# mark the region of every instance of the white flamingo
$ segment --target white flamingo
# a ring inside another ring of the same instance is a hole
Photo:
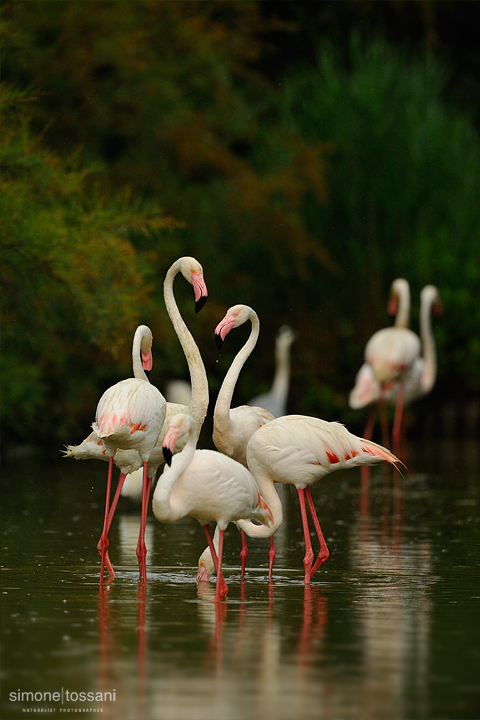
[[[379,387],[379,400],[382,419],[383,442],[388,445],[388,435],[384,395],[397,382],[399,386],[397,397],[393,431],[393,440],[394,448],[398,447],[401,422],[404,402],[405,380],[414,362],[420,356],[420,341],[417,335],[407,328],[410,309],[410,293],[407,281],[403,279],[397,279],[392,283],[390,307],[398,300],[399,304],[395,325],[377,331],[369,340],[365,349],[365,362],[357,375],[356,384],[350,395],[349,403],[352,408],[362,407],[366,397],[374,391],[376,382]],[[374,425],[368,422],[365,434],[370,436]]]
[[[252,435],[247,447],[247,464],[259,488],[261,494],[273,514],[273,524],[268,527],[257,526],[245,520],[238,521],[238,525],[253,537],[268,537],[276,531],[283,521],[282,504],[273,483],[284,483],[294,485],[298,490],[306,551],[304,559],[305,584],[309,584],[314,573],[328,557],[329,553],[314,506],[310,486],[333,471],[383,461],[393,464],[400,462],[389,450],[371,441],[355,436],[339,423],[326,421],[313,417],[298,415],[289,415],[271,421]],[[315,562],[310,536],[305,498],[308,505],[320,546],[319,552]]]
[[[209,398],[207,377],[200,352],[179,311],[173,293],[173,282],[176,275],[180,272],[194,288],[196,313],[204,306],[208,293],[204,279],[202,265],[192,257],[184,256],[173,263],[166,275],[164,283],[164,297],[167,310],[186,357],[190,373],[192,389],[190,403],[187,407],[178,404],[166,403],[166,420],[181,410],[194,416],[199,433],[207,411]],[[115,457],[115,463],[121,470],[120,478],[108,517],[105,523],[104,532],[108,533],[120,494],[126,494],[136,498],[141,494],[143,503],[143,473],[142,462],[135,450],[119,450]],[[105,448],[97,434],[93,431],[79,446],[67,446],[66,455],[80,459],[96,459],[109,460]],[[158,468],[164,461],[162,444],[166,428],[161,431],[158,440],[150,454],[147,465],[147,475],[150,486]],[[133,365],[135,377],[147,377],[136,374],[144,371],[138,367],[138,351],[133,349]],[[105,558],[109,572],[114,574],[107,552]],[[126,493],[122,493],[126,484],[130,489]],[[182,448],[180,443],[177,450]]]
[[[163,446],[167,464],[155,488],[152,504],[155,517],[163,523],[172,523],[186,516],[196,518],[204,529],[214,561],[217,575],[215,601],[223,600],[227,593],[227,587],[222,574],[222,561],[224,533],[229,522],[236,522],[243,518],[253,519],[267,526],[272,522],[272,516],[250,472],[241,464],[221,453],[210,450],[196,450],[197,432],[194,419],[181,412],[168,421],[168,429],[163,441]],[[218,555],[215,550],[209,528],[212,521],[217,523],[219,530]],[[181,452],[171,459],[179,439],[183,439]]]
[[[291,346],[296,337],[291,327],[284,325],[279,330],[276,338],[275,347],[275,373],[273,383],[269,392],[257,396],[250,400],[247,405],[261,407],[269,412],[275,417],[279,417],[286,414],[287,407],[287,401],[290,383],[291,363],[290,355],[291,351]]]
[[[176,302],[173,290],[174,277],[180,272],[186,280],[193,285],[195,296],[195,307],[196,313],[202,308],[208,295],[202,267],[198,261],[192,257],[184,256],[173,263],[166,275],[164,283],[164,297],[166,308],[185,355],[190,373],[191,387],[189,402],[185,404],[167,402],[167,411],[166,420],[179,412],[184,412],[192,416],[195,420],[199,435],[208,409],[209,398],[208,381],[203,361],[197,345],[186,325],[181,315]],[[135,499],[139,498],[141,487],[141,476],[138,471],[127,476],[121,492],[122,496],[126,496]],[[162,448],[164,433],[163,430],[151,457],[151,466],[150,470],[154,476],[157,469],[164,462]],[[177,451],[182,448],[179,444]]]
[[[427,285],[422,289],[420,297],[420,332],[422,356],[418,355],[414,360],[408,372],[403,379],[403,390],[401,383],[395,382],[388,384],[382,389],[376,378],[372,367],[365,362],[357,375],[355,387],[350,394],[349,403],[351,407],[357,409],[374,402],[385,403],[396,406],[400,395],[403,391],[403,404],[404,406],[429,393],[435,384],[436,376],[436,354],[435,343],[431,325],[431,313],[441,314],[441,304],[438,289],[432,285]],[[373,406],[365,431],[365,436],[370,437],[373,430],[376,410]],[[395,432],[397,445],[401,434],[401,415],[396,417],[397,425]],[[402,306],[400,302],[399,309],[399,315]]]
[[[122,380],[106,390],[101,397],[97,406],[95,421],[92,425],[94,432],[103,444],[109,462],[104,522],[104,526],[98,547],[101,557],[100,584],[103,580],[105,561],[110,574],[114,574],[108,556],[108,532],[115,510],[115,506],[110,507],[111,482],[114,457],[122,451],[136,451],[139,465],[143,468],[142,512],[137,552],[141,578],[146,579],[146,548],[144,538],[146,517],[151,481],[147,476],[147,463],[163,426],[166,414],[166,402],[159,390],[148,382],[140,357],[140,349],[147,350],[147,363],[151,368],[151,355],[152,333],[146,326],[140,326],[135,333],[132,357],[135,377]],[[119,460],[119,466],[124,467],[123,463]]]
[[[226,336],[232,329],[240,326],[250,319],[251,325],[251,332],[246,342],[234,358],[221,386],[214,409],[213,428],[213,441],[217,450],[246,466],[246,447],[251,436],[260,427],[275,418],[272,414],[263,408],[246,405],[230,408],[236,384],[242,368],[255,347],[259,336],[260,326],[258,315],[251,307],[240,304],[231,307],[215,329],[215,341],[220,351]],[[197,581],[206,581],[213,570],[214,564],[208,546],[199,558]],[[241,531],[242,542],[241,559],[243,576],[248,552],[245,534]],[[273,540],[271,538],[269,554],[269,576],[271,576],[275,551]],[[214,536],[215,545],[218,541],[217,529]]]

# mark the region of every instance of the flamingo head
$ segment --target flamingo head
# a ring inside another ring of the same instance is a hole
[[[433,285],[427,285],[422,289],[421,294],[421,302],[425,302],[426,304],[431,306],[433,314],[437,317],[441,316],[443,313],[443,308],[440,297],[439,292],[437,287]]]
[[[408,281],[402,278],[398,278],[391,284],[390,296],[387,309],[389,315],[394,317],[397,313],[401,297],[409,299],[410,291]]]
[[[194,289],[195,303],[195,312],[197,313],[202,309],[207,299],[208,293],[204,278],[203,269],[198,261],[191,257],[183,257],[180,268],[183,275],[187,281],[191,283]]]
[[[168,428],[162,444],[162,451],[166,463],[170,466],[172,461],[172,457],[174,453],[175,446],[179,438],[192,429],[195,433],[195,421],[189,416],[183,413],[178,413],[169,420],[168,424]]]
[[[215,339],[218,350],[221,350],[225,338],[232,328],[238,327],[244,323],[254,315],[255,315],[254,311],[248,306],[240,304],[231,307],[227,312],[225,316],[216,327],[215,332]]]
[[[146,326],[140,326],[142,329],[142,334],[140,346],[140,351],[142,363],[142,366],[147,375],[151,371],[153,364],[152,347],[153,339],[153,335],[150,329]]]

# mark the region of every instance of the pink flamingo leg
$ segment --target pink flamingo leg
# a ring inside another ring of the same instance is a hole
[[[216,586],[216,590],[214,600],[214,602],[218,602],[225,599],[228,591],[228,588],[223,575],[222,570],[223,545],[224,539],[224,530],[220,530],[219,538],[218,557],[217,577]]]
[[[305,490],[302,488],[297,488],[300,504],[302,522],[305,542],[305,548],[306,550],[303,563],[304,563],[305,574],[304,579],[305,584],[310,584],[312,564],[314,559],[314,555],[311,542],[308,522],[307,511],[305,503]]]
[[[121,473],[115,494],[111,504],[108,516],[107,525],[107,533],[109,532],[111,525],[121,493],[126,477],[125,473]]]
[[[146,572],[146,558],[147,550],[145,542],[145,532],[149,498],[153,479],[147,476],[147,463],[144,461],[143,466],[142,506],[140,529],[136,552],[139,564],[140,575],[140,579],[146,582],[147,577]]]
[[[215,570],[217,574],[217,584],[215,600],[217,595],[218,590],[219,572],[219,561],[214,545],[211,535],[210,529],[208,524],[205,524],[203,527],[211,553],[214,564]],[[221,583],[223,583],[223,592],[225,598],[228,590],[226,583],[221,572],[221,568],[220,566]],[[222,531],[220,531],[220,536],[222,539],[222,551],[223,549],[223,538]]]
[[[213,562],[214,564],[215,572],[217,572],[218,564],[218,560],[217,555],[211,535],[210,529],[208,523],[202,526],[204,530],[211,553]]]
[[[97,549],[101,557],[100,582],[101,586],[103,583],[105,565],[110,576],[114,577],[115,574],[108,555],[108,547],[109,543],[107,535],[108,535],[108,523],[110,499],[112,477],[113,465],[113,456],[109,456],[109,465],[107,479],[106,499],[105,508],[104,523],[102,533],[99,541],[97,545]]]
[[[393,448],[394,452],[398,453],[398,450],[400,446],[401,436],[402,420],[404,403],[405,389],[405,383],[401,382],[399,387],[396,405],[393,428],[392,434]]]
[[[273,567],[273,565],[276,553],[273,537],[272,535],[270,538],[270,546],[268,555],[269,557],[269,576],[268,574],[269,579],[272,579]]]
[[[246,561],[248,554],[248,549],[246,537],[246,533],[241,529],[242,548],[240,553],[241,563],[241,578],[244,578],[245,572]]]
[[[329,557],[329,551],[321,529],[320,525],[313,501],[310,488],[308,486],[305,491],[311,516],[314,523],[315,528],[320,547],[319,553],[311,571],[311,578],[317,570]]]
[[[126,475],[123,472],[120,476],[114,498],[111,505],[108,513],[108,517],[106,527],[107,536],[111,526],[122,488],[126,479]],[[114,577],[114,572],[113,567],[110,560],[108,550],[108,539],[107,541],[107,547],[105,557],[105,563],[107,567],[110,577]]]

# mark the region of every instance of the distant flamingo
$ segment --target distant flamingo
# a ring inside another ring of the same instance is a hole
[[[406,327],[409,319],[410,299],[409,285],[405,279],[396,279],[392,285],[392,298],[389,302],[395,304],[397,297],[400,301],[395,326],[384,328],[376,332],[367,343],[365,350],[365,364],[358,373],[356,385],[350,396],[349,402],[351,407],[358,407],[359,397],[372,389],[371,377],[373,373],[373,378],[380,388],[380,409],[382,417],[382,424],[383,442],[389,445],[384,393],[395,383],[399,382],[399,391],[397,397],[393,431],[393,442],[394,448],[398,447],[399,441],[399,433],[403,410],[404,401],[405,379],[413,363],[420,353],[420,341],[417,335]],[[374,425],[367,424],[365,435],[370,436]]]
[[[113,462],[116,452],[135,450],[138,454],[140,463],[143,467],[142,516],[137,551],[141,578],[146,579],[146,549],[144,539],[145,525],[151,482],[147,477],[147,462],[160,433],[166,414],[166,402],[159,390],[149,383],[139,360],[142,345],[150,351],[152,339],[151,331],[146,326],[142,326],[136,331],[132,354],[135,377],[121,381],[105,391],[99,401],[96,412],[96,420],[91,426],[104,446],[109,460],[104,526],[99,543],[99,551],[101,555],[101,567],[100,582],[102,584],[108,546],[108,532],[115,508],[109,508]],[[147,352],[148,362],[151,368],[151,354]]]
[[[198,435],[200,432],[208,409],[209,399],[208,382],[204,365],[198,346],[183,320],[174,297],[173,284],[175,276],[179,273],[193,286],[195,297],[195,311],[199,312],[205,303],[208,293],[204,278],[203,268],[197,260],[191,257],[185,256],[174,262],[167,272],[164,283],[164,297],[166,308],[185,355],[189,369],[191,384],[189,402],[185,404],[167,402],[167,411],[166,420],[179,412],[184,412],[195,418]],[[122,496],[127,496],[135,499],[139,498],[141,483],[140,470],[127,476],[122,491]],[[158,467],[164,462],[162,450],[163,430],[151,457],[151,470],[154,476]],[[177,451],[182,448],[179,444]]]
[[[260,407],[268,411],[275,417],[286,415],[288,394],[290,382],[290,348],[296,337],[291,327],[284,325],[279,330],[276,338],[275,349],[275,373],[273,383],[269,392],[255,397],[247,403],[247,405]]]
[[[242,368],[255,347],[259,336],[260,324],[257,314],[251,307],[239,304],[230,308],[215,330],[215,339],[218,349],[221,350],[225,338],[230,330],[239,326],[250,320],[252,325],[250,334],[246,342],[233,360],[220,389],[214,409],[213,432],[213,441],[217,450],[246,466],[246,447],[251,436],[260,427],[275,418],[272,414],[263,408],[244,405],[231,409],[231,404],[236,384]],[[209,548],[206,549],[199,559],[198,581],[207,580],[213,566]],[[245,535],[242,530],[242,543],[241,560],[243,577],[248,550]],[[269,574],[271,577],[275,551],[273,537],[270,542],[269,559]],[[214,540],[218,541],[218,534],[216,530]]]
[[[351,407],[356,409],[377,401],[382,405],[386,403],[397,406],[399,398],[403,395],[403,406],[407,405],[431,391],[435,383],[436,375],[436,357],[435,344],[431,326],[431,316],[432,308],[435,314],[441,314],[441,306],[439,294],[437,288],[431,284],[424,287],[421,293],[420,326],[420,332],[423,357],[419,355],[415,358],[408,371],[404,376],[402,381],[393,382],[385,384],[383,388],[377,380],[372,366],[365,362],[357,375],[355,387],[350,394],[349,403]],[[399,446],[400,442],[402,419],[402,415],[397,412],[394,430],[394,439],[395,447]],[[375,407],[373,407],[365,431],[365,437],[371,437],[375,420]],[[408,311],[401,314],[402,306],[405,312],[405,294],[400,304],[395,327],[398,327],[398,318],[400,314],[408,323],[409,305],[409,293],[408,296]],[[401,282],[398,280],[393,284]]]
[[[271,421],[252,435],[247,447],[247,459],[248,467],[256,481],[262,496],[273,514],[273,524],[268,527],[257,526],[242,519],[236,523],[253,537],[268,537],[276,531],[283,521],[282,504],[273,483],[284,483],[296,486],[299,497],[306,550],[304,560],[305,584],[309,584],[314,573],[328,557],[329,553],[314,506],[310,486],[333,471],[383,461],[394,464],[399,461],[389,450],[368,440],[353,435],[341,424],[303,415],[289,415]],[[306,498],[321,549],[315,561],[310,536],[305,499]]]
[[[163,442],[165,457],[167,464],[155,488],[152,505],[155,517],[163,523],[172,523],[186,516],[191,516],[198,520],[204,529],[213,558],[217,574],[215,602],[225,598],[228,590],[222,572],[222,562],[224,531],[230,522],[236,522],[242,518],[253,519],[267,526],[271,523],[272,517],[269,508],[261,497],[254,479],[244,466],[221,453],[209,450],[196,450],[197,431],[194,420],[188,415],[181,413],[168,420],[168,429]],[[215,550],[209,527],[211,521],[216,522],[219,529],[218,557]],[[187,440],[181,452],[172,458],[178,440],[186,436]]]

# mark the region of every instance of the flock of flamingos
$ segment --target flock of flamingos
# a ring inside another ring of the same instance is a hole
[[[396,466],[400,461],[389,449],[370,441],[378,407],[380,411],[384,446],[389,444],[385,404],[394,404],[393,449],[398,452],[402,431],[402,407],[430,391],[435,381],[436,369],[435,347],[431,327],[431,310],[441,310],[438,290],[430,284],[421,293],[420,338],[408,328],[410,300],[408,283],[403,278],[393,281],[389,309],[396,316],[395,325],[376,332],[366,345],[365,358],[348,401],[352,409],[373,405],[363,438],[353,435],[343,425],[304,415],[284,415],[289,373],[289,348],[295,336],[288,327],[282,328],[277,340],[277,374],[270,394],[253,399],[252,404],[231,408],[235,386],[242,368],[254,348],[259,335],[259,319],[254,309],[242,304],[231,307],[214,331],[219,350],[230,331],[250,320],[252,332],[234,359],[221,387],[214,410],[213,442],[218,451],[195,448],[209,406],[208,382],[200,352],[177,307],[173,290],[174,277],[180,273],[193,287],[197,313],[208,299],[202,266],[192,257],[181,257],[169,268],[163,285],[166,308],[187,359],[191,381],[189,404],[168,403],[158,389],[149,382],[148,374],[152,366],[152,333],[146,325],[139,326],[135,333],[132,352],[134,377],[122,380],[105,391],[98,404],[92,433],[78,446],[67,446],[65,455],[79,459],[101,459],[109,462],[103,531],[97,546],[101,558],[100,585],[104,579],[105,567],[110,577],[115,576],[108,552],[108,534],[125,480],[137,472],[142,473],[142,509],[137,551],[141,581],[146,582],[146,562],[145,527],[152,481],[160,465],[166,464],[154,490],[152,503],[154,516],[163,523],[172,523],[188,515],[198,520],[204,529],[209,545],[199,559],[197,582],[208,581],[210,574],[216,573],[215,602],[226,599],[228,588],[222,573],[224,531],[231,521],[240,529],[242,540],[241,560],[243,577],[247,552],[246,536],[270,538],[269,574],[271,578],[275,552],[273,536],[283,521],[281,501],[274,483],[287,483],[297,487],[305,541],[304,578],[306,585],[329,555],[309,487],[332,471],[384,461]],[[320,547],[316,559],[311,541],[307,509],[311,516]],[[122,471],[115,493],[110,503],[113,463]],[[213,539],[208,525],[217,523]]]

